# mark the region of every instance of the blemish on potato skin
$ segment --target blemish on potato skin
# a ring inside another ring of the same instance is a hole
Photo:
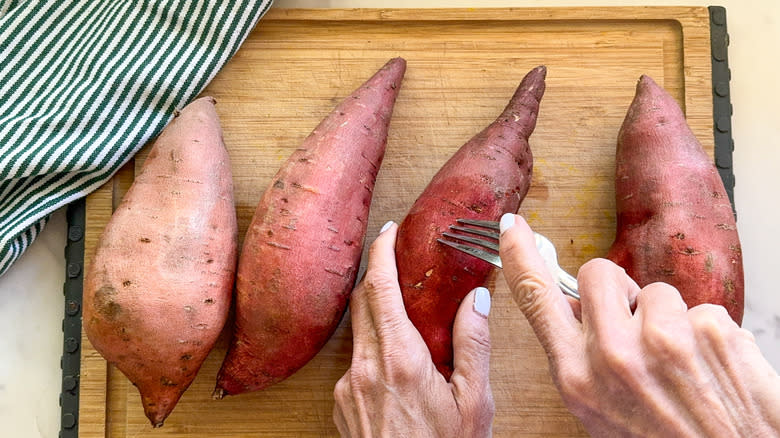
[[[291,247],[277,242],[267,241],[266,244],[273,247],[285,250],[291,250]]]
[[[161,376],[160,379],[160,384],[163,386],[171,387],[175,387],[179,385],[165,376]]]
[[[109,285],[104,285],[95,292],[94,300],[96,308],[98,314],[102,315],[109,320],[114,320],[119,316],[122,311],[122,306],[112,299],[117,293],[116,289]]]
[[[139,240],[140,242],[145,243],[149,243],[152,241],[147,237],[141,237]]]
[[[346,277],[347,274],[345,273],[340,272],[337,270],[333,268],[324,268],[324,271],[334,275],[336,275],[340,277]]]
[[[126,327],[121,327],[120,330],[120,339],[124,342],[129,342],[131,341],[131,337],[127,334],[127,330],[128,331]]]
[[[714,268],[714,257],[712,253],[707,253],[707,254],[705,258],[705,271],[709,273],[713,272]]]

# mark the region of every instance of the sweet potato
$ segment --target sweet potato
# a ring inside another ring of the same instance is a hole
[[[222,132],[212,98],[201,98],[185,107],[156,140],[139,174],[112,216],[97,244],[96,253],[85,277],[83,320],[85,331],[94,347],[108,361],[122,371],[139,390],[146,415],[155,427],[161,426],[193,379],[223,329],[229,309],[236,268],[238,232],[229,157],[222,140]]]
[[[653,282],[666,282],[676,287],[689,307],[704,303],[722,304],[737,323],[741,323],[743,312],[743,274],[741,248],[731,204],[715,166],[690,129],[680,108],[672,97],[647,76],[642,76],[636,88],[636,93],[618,135],[615,185],[617,217],[617,235],[607,257],[622,267],[641,287]]]
[[[532,156],[528,140],[535,127],[540,101],[545,89],[546,68],[540,65],[526,75],[501,115],[492,123],[462,146],[437,173],[413,205],[400,226],[396,246],[396,257],[400,283],[407,314],[426,342],[438,370],[448,379],[452,372],[452,327],[457,309],[461,301],[470,290],[485,283],[492,269],[491,265],[437,242],[437,238],[460,218],[491,220],[498,220],[502,214],[517,211],[529,188],[532,169]]]
[[[217,379],[215,398],[263,389],[290,376],[315,356],[333,333],[342,317],[357,275],[375,181],[384,156],[388,127],[406,65],[402,57],[390,61],[327,116],[288,159],[275,176],[260,200],[246,235],[239,259],[236,292],[235,333]]]

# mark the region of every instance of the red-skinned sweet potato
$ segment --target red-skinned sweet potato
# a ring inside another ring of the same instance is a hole
[[[156,140],[141,170],[109,221],[98,243],[84,282],[83,324],[89,340],[107,361],[117,366],[139,390],[146,415],[155,427],[161,426],[193,379],[223,329],[229,309],[236,268],[238,234],[229,157],[222,140],[222,132],[212,98],[201,98],[186,106]]]
[[[403,59],[397,58],[390,61],[371,78],[335,108],[306,139],[301,147],[293,153],[273,179],[258,205],[247,233],[240,256],[237,281],[235,334],[217,379],[214,397],[259,390],[287,378],[315,356],[330,337],[343,316],[349,295],[354,285],[361,256],[374,185],[384,154],[389,123],[406,65]]]
[[[507,106],[498,118],[459,149],[436,174],[416,201],[399,227],[396,249],[399,280],[407,313],[427,344],[437,369],[449,380],[452,372],[452,327],[457,309],[464,296],[475,287],[485,284],[493,267],[487,263],[437,242],[437,238],[460,218],[488,220],[498,220],[502,214],[517,211],[529,188],[532,169],[532,154],[527,141],[535,127],[540,101],[545,89],[546,68],[541,65],[528,73],[522,81]]]
[[[641,286],[656,282],[666,282],[676,287],[689,307],[704,303],[722,304],[737,323],[742,321],[744,289],[741,248],[731,204],[715,166],[691,131],[680,108],[673,98],[647,76],[641,76],[636,92],[618,136],[615,185],[617,216],[617,234],[607,256],[622,267]]]

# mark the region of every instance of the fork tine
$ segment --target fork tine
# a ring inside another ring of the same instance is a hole
[[[447,237],[476,245],[490,249],[494,251],[499,251],[498,243],[487,241],[485,240],[467,236],[445,232],[441,234],[445,237]]]
[[[467,233],[481,236],[486,237],[497,240],[499,239],[499,234],[495,232],[489,231],[485,229],[472,228],[468,227],[462,227],[451,225],[449,228],[454,231],[459,231]]]
[[[442,239],[437,239],[437,241],[478,258],[491,264],[499,268],[502,268],[500,257],[496,254],[487,252],[474,247],[453,242]]]
[[[498,222],[468,219],[457,219],[457,223],[468,227],[452,225],[448,229],[457,232],[466,233],[491,239],[491,242],[483,239],[446,232],[442,233],[443,237],[458,240],[472,245],[466,245],[443,239],[437,239],[437,241],[492,264],[498,268],[502,268],[502,263],[498,255],[499,249],[498,241],[500,228]],[[564,294],[579,300],[577,280],[561,268],[558,264],[554,246],[550,240],[541,234],[534,233],[537,250],[547,253],[544,257],[552,274],[556,279],[556,283]],[[495,252],[486,251],[481,248],[488,249]]]
[[[498,231],[499,229],[499,223],[495,221],[478,220],[466,219],[457,219],[457,222],[462,224],[471,225],[492,229]]]

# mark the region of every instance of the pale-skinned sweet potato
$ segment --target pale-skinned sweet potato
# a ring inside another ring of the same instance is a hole
[[[235,333],[217,380],[215,398],[263,389],[288,377],[312,359],[331,336],[342,317],[357,275],[375,181],[383,159],[389,123],[406,65],[403,59],[397,58],[390,61],[371,78],[336,107],[315,129],[289,158],[275,176],[259,202],[245,238],[240,256],[237,279]]]
[[[540,102],[545,89],[546,68],[541,65],[528,73],[522,81],[507,106],[498,118],[459,149],[436,174],[413,205],[400,226],[396,246],[396,256],[400,284],[407,313],[427,344],[436,367],[448,380],[452,372],[452,327],[457,309],[464,296],[471,290],[486,283],[492,270],[492,265],[437,242],[437,238],[460,218],[488,220],[498,220],[504,213],[517,211],[529,188],[532,169],[532,156],[528,140],[535,127]]]
[[[191,382],[223,329],[229,309],[236,268],[238,232],[229,157],[222,140],[222,132],[212,98],[201,98],[186,106],[156,140],[141,170],[109,221],[98,243],[84,282],[83,325],[89,340],[105,359],[122,371],[139,390],[145,412],[154,427],[160,427]]]
[[[618,136],[615,185],[617,217],[616,238],[607,256],[622,267],[641,286],[656,282],[665,282],[676,287],[689,307],[704,303],[723,305],[738,324],[742,320],[744,287],[741,248],[731,204],[716,168],[690,129],[677,102],[648,76],[642,76],[637,84],[636,92]]]

